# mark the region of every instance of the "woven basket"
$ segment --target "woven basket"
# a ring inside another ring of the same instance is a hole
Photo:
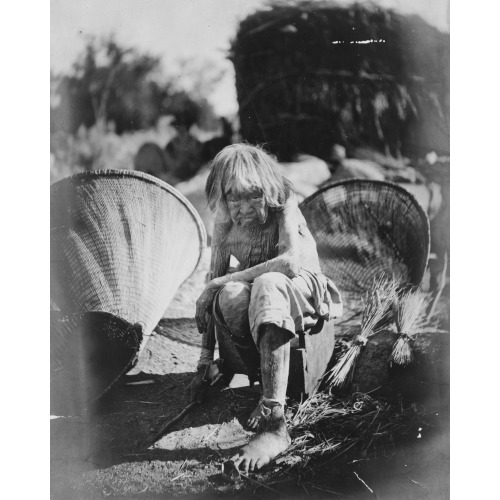
[[[86,345],[92,335],[92,346],[86,348],[86,352],[98,352],[112,341],[116,355],[120,360],[113,373],[98,377],[99,383],[82,398],[89,401],[107,388],[117,374],[131,362],[139,347],[140,339],[152,332],[179,287],[196,269],[206,242],[206,233],[200,218],[186,198],[168,184],[147,174],[131,171],[106,170],[78,174],[51,185],[51,304],[59,312],[51,327],[51,352],[54,366],[67,372],[72,370],[70,352],[76,350],[70,344]],[[112,338],[106,333],[100,340],[84,325],[95,325],[97,321],[101,332],[114,331]],[[120,320],[116,322],[97,313],[104,313]],[[82,335],[89,338],[67,340]],[[64,375],[78,378],[76,372]],[[94,316],[91,320],[81,315]]]
[[[368,290],[374,279],[382,274],[398,279],[405,283],[416,285],[420,283],[426,268],[429,251],[429,224],[427,216],[413,196],[396,184],[381,181],[359,180],[348,180],[327,185],[305,200],[300,206],[312,234],[316,241],[323,272],[334,281],[341,290],[349,292],[363,293]]]
[[[197,213],[183,195],[167,184],[147,174],[131,171],[93,171],[64,179],[51,186],[51,298],[62,312],[73,313],[100,311],[111,313],[133,324],[140,323],[146,336],[153,330],[178,288],[195,270],[201,258],[201,252],[206,243],[205,229]]]
[[[61,415],[78,415],[98,399],[125,373],[133,366],[142,338],[142,328],[138,325],[132,325],[122,319],[108,313],[98,312],[89,312],[80,314],[64,315],[57,311],[51,311],[51,376],[50,397],[52,414]]]

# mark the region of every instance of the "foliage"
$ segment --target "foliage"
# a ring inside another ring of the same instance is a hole
[[[73,174],[93,169],[134,169],[134,158],[141,145],[149,141],[163,146],[170,141],[175,134],[175,130],[169,125],[163,127],[161,119],[157,127],[145,130],[125,132],[118,135],[111,129],[103,130],[96,126],[92,126],[88,129],[82,125],[74,135],[61,130],[51,133],[51,170],[50,179],[51,183]]]
[[[167,81],[161,81],[161,62],[159,57],[141,53],[135,49],[118,44],[113,37],[102,39],[88,37],[83,52],[75,63],[70,75],[51,75],[51,132],[59,130],[75,133],[82,124],[87,128],[96,125],[104,130],[108,122],[113,122],[117,133],[121,134],[125,131],[146,129],[154,126],[160,116],[173,115],[183,124],[190,126],[196,123],[202,124],[214,119],[214,113],[204,93],[215,85],[222,74],[212,73],[204,77],[200,68],[195,65],[184,62],[181,68],[190,69],[191,75],[185,74],[184,83],[191,80],[191,90],[184,90],[179,83],[178,75],[173,74]]]
[[[161,109],[165,114],[172,115],[175,119],[174,124],[177,126],[183,126],[188,129],[196,123],[199,124],[207,120],[208,113],[208,119],[213,121],[215,117],[208,102],[204,99],[195,102],[192,97],[184,90],[179,90],[169,94],[165,94],[161,104]]]
[[[224,75],[224,71],[219,68],[211,59],[183,58],[178,59],[176,71],[171,71],[171,79],[177,81],[180,88],[184,89],[192,98],[199,101],[204,99],[213,91]]]

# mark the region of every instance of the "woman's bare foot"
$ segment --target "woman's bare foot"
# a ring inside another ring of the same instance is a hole
[[[249,443],[242,448],[239,453],[231,458],[237,468],[246,472],[260,469],[289,447],[291,440],[287,431],[283,408],[279,403],[269,409],[269,417],[260,422],[261,430],[251,439]]]

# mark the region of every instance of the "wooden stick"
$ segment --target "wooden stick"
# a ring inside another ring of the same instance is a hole
[[[176,416],[166,423],[155,436],[153,440],[153,443],[161,439],[168,429],[180,420],[196,406],[200,405],[197,401],[193,401],[187,406]]]
[[[153,384],[156,382],[153,380],[149,379],[147,380],[129,382],[124,385],[130,386],[134,386],[145,385]]]
[[[341,496],[345,496],[344,494],[331,490],[324,488],[313,485],[311,485],[312,487],[321,491],[327,492],[332,494]]]
[[[126,400],[123,402],[128,403],[137,403],[148,404],[152,404],[156,405],[161,403],[157,402],[145,401],[139,400]]]

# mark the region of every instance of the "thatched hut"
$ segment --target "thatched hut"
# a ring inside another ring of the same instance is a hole
[[[230,56],[235,68],[242,137],[252,143],[264,144],[283,161],[289,161],[298,153],[306,153],[328,160],[333,143],[342,144],[349,150],[352,145],[367,144],[389,154],[421,154],[431,149],[445,153],[449,150],[449,35],[440,32],[416,16],[405,16],[371,5],[339,6],[331,2],[288,2],[273,3],[243,20],[232,43]]]

